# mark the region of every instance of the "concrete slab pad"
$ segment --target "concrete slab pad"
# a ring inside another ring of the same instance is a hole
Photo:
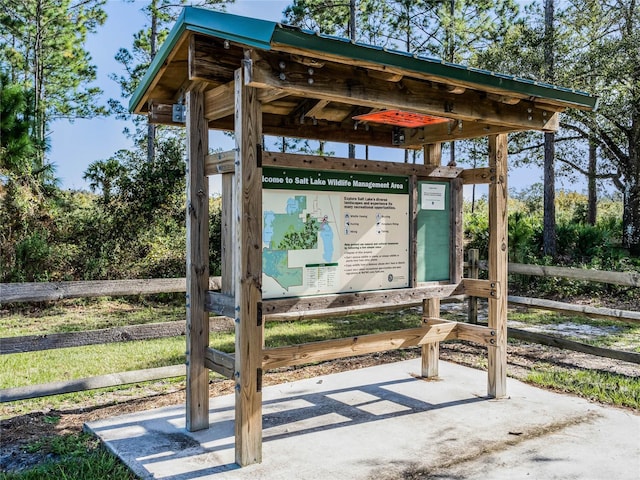
[[[601,407],[575,397],[556,394],[508,379],[509,399],[495,400],[486,397],[487,373],[440,361],[441,380],[427,381],[419,378],[420,360],[410,360],[268,387],[263,390],[263,463],[241,468],[234,463],[234,395],[215,397],[210,402],[210,430],[186,432],[183,405],[159,409],[88,423],[85,427],[95,434],[138,475],[146,479],[188,480],[199,479],[305,480],[431,478],[450,479],[597,479],[640,480],[640,416],[618,409]]]

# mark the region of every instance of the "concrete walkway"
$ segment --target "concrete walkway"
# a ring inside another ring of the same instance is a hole
[[[95,434],[138,475],[144,478],[179,480],[201,479],[302,480],[365,479],[521,479],[640,480],[640,416],[618,409],[601,407],[575,397],[556,394],[529,386],[512,379],[508,380],[509,399],[493,400],[486,398],[486,373],[446,362],[440,362],[441,381],[425,381],[417,377],[421,369],[418,359],[266,387],[263,393],[263,463],[241,468],[234,463],[234,399],[232,395],[211,399],[210,430],[191,433],[184,429],[184,405],[143,412],[90,423],[85,427]]]

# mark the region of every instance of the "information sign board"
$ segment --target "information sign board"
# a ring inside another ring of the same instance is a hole
[[[264,167],[262,172],[263,196],[263,275],[262,290],[263,298],[273,298],[409,287],[409,177]]]

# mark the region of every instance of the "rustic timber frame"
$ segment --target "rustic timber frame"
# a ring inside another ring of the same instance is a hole
[[[208,375],[210,370],[236,380],[235,420],[236,462],[242,466],[262,461],[262,374],[264,370],[419,345],[422,349],[422,376],[437,377],[439,341],[462,339],[485,345],[488,350],[488,396],[506,396],[507,236],[507,133],[526,130],[555,131],[558,127],[558,113],[567,108],[593,109],[596,99],[584,93],[359,44],[260,20],[186,7],[130,102],[130,109],[159,124],[184,125],[181,113],[185,107],[188,151],[187,212],[187,384],[186,427],[191,431],[209,428]],[[402,175],[411,179],[410,283],[409,288],[266,300],[262,300],[262,166]],[[423,303],[423,326],[411,329],[277,348],[263,348],[264,317],[282,314],[311,318],[356,310],[393,308],[418,301]],[[446,282],[417,282],[416,273],[415,217],[418,203],[417,184],[421,180],[448,181],[451,190],[450,277]],[[386,147],[423,149],[424,165],[263,152],[263,134]],[[465,279],[462,274],[462,185],[480,183],[489,184],[489,280]],[[221,292],[208,291],[208,175],[222,174],[223,228]],[[440,143],[486,136],[489,140],[489,167],[466,170],[442,163]],[[487,327],[440,319],[440,298],[462,293],[489,299],[489,322]],[[209,348],[209,311],[235,318],[236,328],[235,356]],[[388,123],[360,122],[353,117],[390,110],[441,117],[442,122],[412,128]],[[210,155],[207,136],[210,129],[234,131],[236,143],[234,151]]]

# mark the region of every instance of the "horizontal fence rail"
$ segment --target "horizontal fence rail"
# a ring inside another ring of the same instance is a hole
[[[562,267],[530,264],[508,263],[508,273],[526,275],[548,277],[556,277],[579,280],[598,283],[614,284],[624,286],[640,287],[640,273],[634,272],[615,272],[590,269],[583,269],[571,267]],[[486,261],[478,261],[479,269],[487,270],[488,266]]]
[[[150,295],[153,294],[186,292],[186,278],[166,278],[161,279],[110,280],[96,281],[78,281],[60,282],[4,283],[0,284],[0,304],[9,303],[54,301],[75,298],[86,298],[108,296]],[[220,277],[209,277],[209,290],[220,290]]]
[[[159,279],[17,283],[0,284],[0,304],[31,302],[57,301],[65,299],[110,296],[131,296],[186,292],[186,278]],[[0,338],[0,355],[119,342],[180,336],[185,334],[186,322],[181,321],[134,325],[98,330]],[[47,396],[184,376],[186,371],[184,364],[116,373],[80,379],[4,389],[0,390],[0,402],[9,402]],[[640,274],[633,272],[610,272],[584,269],[508,263],[509,273],[536,276],[553,276],[593,282],[640,287]],[[511,304],[596,318],[614,319],[624,321],[640,321],[640,312],[571,304],[543,299],[509,296],[508,300]],[[520,329],[508,328],[509,337],[564,349],[640,364],[640,353],[619,351],[588,345],[574,341]],[[294,312],[265,315],[265,320],[299,320],[318,317],[320,312]],[[357,307],[338,309],[322,316],[333,316],[382,309],[382,305],[364,305]],[[210,331],[228,331],[233,329],[233,320],[226,317],[211,317]],[[465,262],[465,268],[469,268],[469,277],[476,278],[478,269],[486,269],[486,262],[477,260],[477,252],[470,251],[470,262]],[[209,287],[211,291],[220,290],[221,277],[209,277]],[[422,302],[408,301],[406,305],[399,304],[394,307],[416,306]],[[459,295],[454,300],[460,301],[464,297]]]

